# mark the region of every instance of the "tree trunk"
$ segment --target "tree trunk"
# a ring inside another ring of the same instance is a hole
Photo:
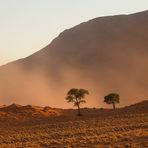
[[[114,102],[113,104],[113,109],[115,110],[116,109],[115,104]]]
[[[78,110],[78,114],[76,115],[81,116],[79,103],[77,97],[76,99]]]
[[[78,105],[78,116],[81,116],[80,109],[79,103]]]

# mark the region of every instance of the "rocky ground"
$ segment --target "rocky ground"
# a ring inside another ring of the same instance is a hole
[[[48,147],[59,148],[68,148],[72,147],[77,148],[82,147],[91,148],[124,148],[128,147],[137,148],[144,148],[148,147],[148,101],[143,101],[143,102],[123,108],[114,110],[110,109],[95,109],[97,108],[90,109],[88,108],[82,109],[83,116],[76,116],[77,110],[71,109],[64,110],[62,109],[55,109],[48,107],[22,106],[14,104],[10,106],[4,106],[0,108],[0,147],[9,148],[13,147],[26,148],[30,147],[37,148],[43,147],[44,148]]]

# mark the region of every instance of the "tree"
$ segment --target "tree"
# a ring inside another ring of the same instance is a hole
[[[113,105],[113,109],[117,108],[115,106],[116,103],[119,103],[120,97],[117,93],[112,93],[108,94],[108,95],[104,97],[104,102],[108,104],[112,104]]]
[[[80,110],[80,104],[85,103],[86,103],[85,99],[84,99],[86,95],[90,95],[89,94],[88,90],[82,89],[73,88],[69,90],[67,94],[66,99],[68,103],[71,102],[75,104],[73,105],[78,107],[78,116],[80,116],[81,115]]]

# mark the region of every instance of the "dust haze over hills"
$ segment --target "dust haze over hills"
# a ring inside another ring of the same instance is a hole
[[[70,88],[77,87],[88,89],[90,92],[90,96],[88,97],[86,106],[104,106],[103,100],[103,96],[111,92],[115,92],[119,93],[121,97],[121,101],[120,105],[122,106],[138,102],[142,100],[146,100],[148,97],[147,87],[148,89],[148,15],[148,11],[129,15],[112,16],[96,18],[87,22],[82,23],[74,27],[63,32],[48,45],[41,50],[28,57],[8,64],[0,67],[0,104],[10,104],[12,103],[25,104],[48,105],[52,107],[69,107],[70,105],[66,103],[65,98],[66,93]]]

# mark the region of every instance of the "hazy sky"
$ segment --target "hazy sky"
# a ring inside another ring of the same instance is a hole
[[[141,11],[148,10],[148,0],[0,0],[0,65],[19,58],[25,57],[39,50],[45,46],[61,32],[64,30],[76,25],[80,23],[96,17],[110,15],[123,14],[127,14]]]

